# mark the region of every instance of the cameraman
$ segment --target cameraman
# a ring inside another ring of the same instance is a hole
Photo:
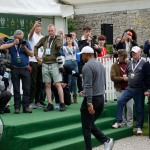
[[[2,81],[2,77],[3,78],[0,74],[0,114],[9,113],[10,113],[10,109],[6,106],[7,104],[10,100],[12,95],[10,91],[4,91],[5,88],[4,81]]]
[[[11,40],[0,46],[0,49],[3,50],[9,49],[9,50],[11,57],[11,64],[13,68],[11,72],[11,79],[13,84],[14,94],[14,107],[15,111],[14,112],[15,114],[19,114],[21,105],[22,104],[24,113],[32,113],[32,112],[29,108],[29,100],[30,92],[29,94],[30,86],[30,75],[28,66],[29,64],[29,56],[33,57],[33,51],[32,53],[31,48],[28,41],[23,40],[24,36],[24,35],[23,31],[19,30],[16,30],[14,33],[14,40]],[[22,100],[21,101],[20,88],[20,80],[22,80],[22,84],[23,94]]]

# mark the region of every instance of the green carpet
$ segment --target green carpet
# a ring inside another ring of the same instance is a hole
[[[13,105],[11,105],[11,114],[6,114],[0,115],[4,123],[4,134],[2,139],[0,142],[0,150],[57,150],[84,150],[84,142],[82,134],[80,118],[80,107],[82,100],[81,96],[78,99],[78,104],[72,104],[71,106],[67,107],[67,111],[63,112],[56,110],[49,112],[43,112],[43,109],[34,109],[32,114],[23,114],[25,113],[17,114],[13,114]],[[114,123],[114,119],[116,110],[116,102],[112,101],[107,103],[101,116],[96,122],[96,123],[106,135],[112,137],[117,140],[118,139],[134,135],[133,134],[133,129],[129,128],[111,129],[111,125]],[[93,136],[92,138],[93,147],[100,144]],[[147,111],[147,106],[146,109]]]

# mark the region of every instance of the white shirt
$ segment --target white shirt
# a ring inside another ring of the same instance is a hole
[[[34,33],[30,40],[29,39],[29,43],[31,47],[32,51],[34,51],[34,47],[39,41],[43,36],[41,34],[39,35],[34,32]],[[42,58],[42,56],[44,51],[43,47],[40,47],[38,50],[38,57]],[[31,57],[29,55],[29,62],[37,62],[37,61],[35,57],[36,56]]]

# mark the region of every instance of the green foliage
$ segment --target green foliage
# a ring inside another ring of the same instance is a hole
[[[71,18],[70,18],[66,21],[68,21],[68,33],[69,33],[75,30],[75,20]]]
[[[113,45],[106,45],[106,48],[108,52],[106,53],[111,54],[113,53]]]

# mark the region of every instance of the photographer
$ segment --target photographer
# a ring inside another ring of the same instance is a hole
[[[62,38],[59,36],[55,35],[56,31],[56,29],[54,25],[53,24],[49,24],[47,29],[49,35],[42,38],[40,40],[35,46],[34,49],[34,54],[37,60],[38,58],[38,47],[39,49],[42,45],[44,48],[44,50],[42,58],[42,73],[43,81],[45,84],[46,93],[48,101],[48,105],[44,110],[45,112],[49,111],[53,111],[54,109],[52,102],[51,95],[51,88],[52,80],[53,80],[55,84],[58,91],[60,102],[60,111],[65,111],[66,109],[64,102],[64,96],[62,87],[60,82],[62,81],[62,76],[60,72],[59,71],[58,64],[56,61],[56,54],[59,52],[62,45]]]
[[[13,68],[11,72],[11,79],[13,84],[14,94],[14,109],[15,109],[14,113],[19,114],[20,112],[21,105],[22,103],[24,113],[32,113],[32,112],[29,108],[29,97],[30,83],[30,79],[29,66],[28,68],[29,62],[29,56],[33,57],[33,51],[32,53],[31,48],[28,41],[24,40],[23,39],[24,35],[23,31],[19,30],[16,30],[14,33],[14,40],[11,40],[0,46],[0,49],[3,50],[9,49],[9,52],[11,56],[11,64]],[[21,101],[20,88],[20,80],[22,80],[22,84],[23,94],[22,99]]]
[[[0,114],[9,113],[10,113],[10,111],[9,107],[6,106],[7,104],[10,100],[12,95],[10,91],[4,91],[6,88],[4,82],[3,80],[2,82],[2,78],[3,78],[0,74]]]
[[[44,52],[43,47],[40,47],[38,50],[38,59],[36,59],[34,55],[34,57],[29,57],[29,62],[31,69],[32,67],[32,72],[30,74],[31,81],[30,86],[30,100],[29,98],[30,104],[29,108],[43,108],[44,106],[44,102],[40,100],[40,95],[42,88],[42,60],[43,50]],[[28,36],[29,42],[32,49],[32,51],[34,51],[34,47],[39,41],[43,36],[42,37],[41,31],[42,27],[42,23],[39,19],[38,21],[35,21],[35,23],[30,31],[29,35]]]
[[[135,31],[131,29],[126,29],[128,30],[125,30],[122,36],[122,38],[116,46],[116,50],[121,49],[125,49],[127,53],[129,59],[130,58],[132,57],[131,52],[132,47],[137,46],[138,46],[137,41],[136,43],[137,37]]]
[[[87,26],[86,25],[83,29],[83,37],[82,35],[81,40],[78,41],[78,45],[80,50],[81,51],[83,47],[88,46],[92,47],[94,50],[94,56],[96,59],[97,53],[100,53],[101,51],[101,49],[100,48],[96,48],[97,42],[97,37],[96,36],[92,36],[91,33],[91,27]]]

